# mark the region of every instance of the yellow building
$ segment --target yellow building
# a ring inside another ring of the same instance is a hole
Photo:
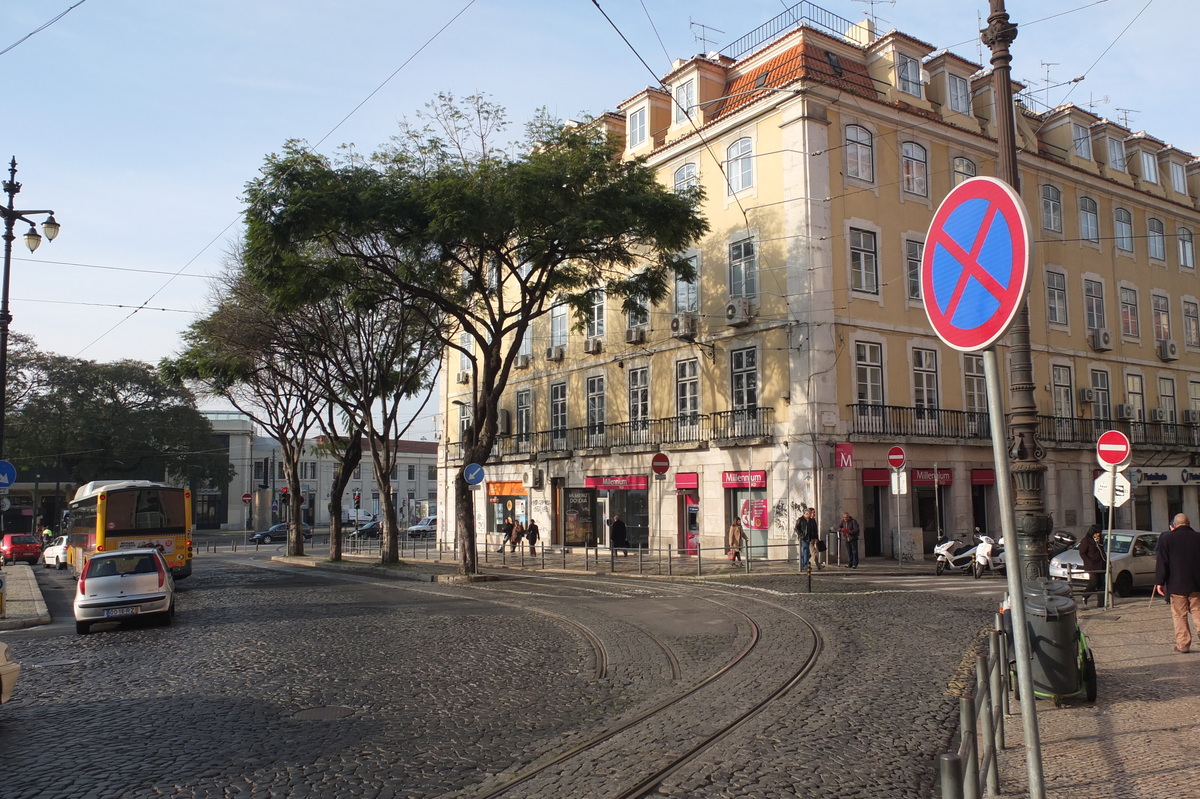
[[[936,206],[954,185],[973,176],[995,175],[996,149],[991,71],[897,31],[877,37],[871,25],[825,16],[778,31],[767,25],[724,51],[678,62],[659,87],[637,92],[600,121],[625,137],[628,157],[645,156],[667,186],[703,185],[710,232],[692,253],[700,278],[676,285],[668,302],[632,316],[599,302],[581,336],[563,307],[536,326],[514,373],[496,447],[476,506],[478,530],[495,531],[506,516],[535,517],[547,544],[609,543],[607,522],[618,513],[628,526],[630,546],[720,548],[732,516],[742,516],[755,552],[784,556],[801,507],[816,505],[823,531],[849,510],[862,523],[865,555],[895,555],[895,531],[921,536],[928,553],[940,531],[999,530],[982,358],[943,346],[925,316],[918,273],[927,229]],[[1134,501],[1119,511],[1116,524],[1165,530],[1169,513],[1200,511],[1200,293],[1192,234],[1199,229],[1200,162],[1186,152],[1070,105],[1038,113],[1017,103],[1020,184],[1034,240],[1028,295],[1048,512],[1056,528],[1078,532],[1101,516],[1092,494],[1097,436],[1115,426],[1134,441]],[[469,406],[452,364],[444,391],[447,471],[459,466],[454,445]],[[885,454],[897,444],[907,450],[909,493],[895,500]],[[669,463],[660,479],[651,462],[661,452]]]

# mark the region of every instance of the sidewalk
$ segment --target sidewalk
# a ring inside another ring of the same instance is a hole
[[[49,623],[51,619],[30,565],[13,563],[3,567],[0,571],[5,583],[4,618],[0,618],[0,631],[18,629]]]

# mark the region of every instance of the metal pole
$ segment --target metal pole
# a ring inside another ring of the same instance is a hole
[[[1108,533],[1106,539],[1106,552],[1104,598],[1104,608],[1109,609],[1114,608],[1114,602],[1112,597],[1111,562],[1114,520],[1116,511],[1116,481],[1117,471],[1116,464],[1110,464],[1109,471],[1110,483],[1109,504],[1109,518]],[[1151,591],[1151,604],[1155,592]]]

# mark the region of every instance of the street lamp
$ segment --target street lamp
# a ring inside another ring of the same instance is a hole
[[[17,163],[14,156],[11,161],[9,179],[3,182],[2,188],[8,199],[7,206],[0,209],[4,219],[4,252],[2,282],[0,286],[0,461],[4,458],[7,379],[8,332],[11,321],[9,306],[10,267],[15,223],[20,221],[31,225],[24,236],[25,243],[31,252],[35,251],[41,243],[41,236],[37,231],[35,222],[27,217],[44,215],[48,217],[42,224],[42,230],[47,240],[53,241],[61,230],[51,210],[17,210],[14,206],[14,198],[21,188],[21,184],[15,180]]]

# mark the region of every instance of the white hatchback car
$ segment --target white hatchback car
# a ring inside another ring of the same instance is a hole
[[[92,623],[124,620],[153,614],[164,626],[171,623],[175,610],[175,584],[166,561],[156,548],[120,550],[96,553],[86,563],[78,581],[74,604],[74,613],[78,634],[87,634]]]
[[[1156,552],[1160,533],[1134,530],[1113,530],[1111,556],[1111,571],[1114,591],[1119,596],[1128,597],[1134,588],[1145,588],[1154,586],[1156,565]],[[1066,580],[1076,583],[1085,583],[1090,575],[1084,570],[1077,544],[1053,558],[1049,565],[1049,576],[1055,579]],[[1107,531],[1103,532],[1100,547],[1107,550]]]
[[[43,562],[46,567],[53,567],[60,570],[66,568],[68,564],[67,557],[67,536],[60,536],[53,539],[50,544],[43,551]]]

